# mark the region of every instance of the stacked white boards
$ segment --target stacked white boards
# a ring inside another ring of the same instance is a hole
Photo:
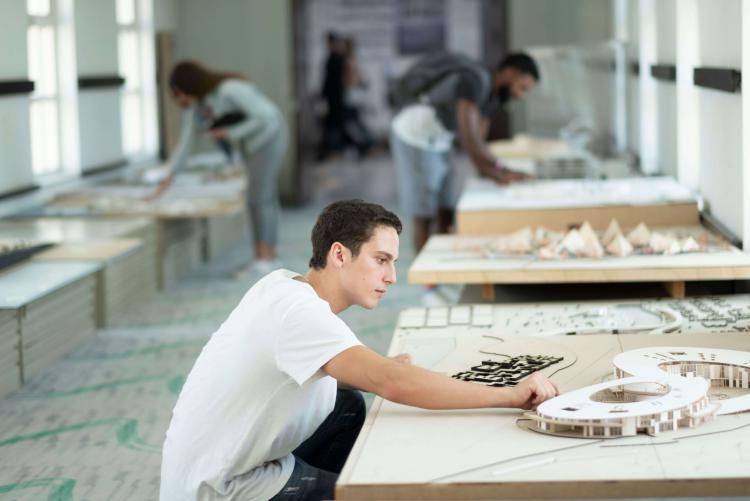
[[[20,349],[20,329],[19,314],[17,310],[13,309],[0,309],[0,398],[20,388],[21,384]]]
[[[112,326],[125,317],[128,312],[140,306],[152,296],[153,290],[152,279],[142,272],[146,264],[146,256],[142,242],[134,239],[123,239],[119,240],[108,240],[65,243],[36,255],[33,260],[48,262],[96,262],[102,265],[97,275],[97,327]]]
[[[4,391],[13,390],[16,375],[14,370],[6,368],[6,362],[15,358],[20,385],[25,383],[44,369],[82,344],[94,338],[96,326],[96,274],[102,266],[98,263],[84,262],[28,262],[0,272],[0,335],[2,339],[0,359],[4,361],[1,371],[3,379],[8,378],[9,384],[2,384]],[[16,343],[11,342],[14,330],[16,334]]]

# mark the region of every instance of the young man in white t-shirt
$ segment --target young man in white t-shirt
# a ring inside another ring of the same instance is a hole
[[[204,347],[187,379],[175,407],[163,447],[160,500],[316,500],[333,498],[335,481],[364,421],[364,406],[361,394],[348,388],[360,388],[396,402],[431,409],[498,407],[530,408],[559,393],[556,385],[537,373],[512,388],[492,388],[460,381],[410,365],[406,355],[388,359],[363,346],[337,314],[354,304],[372,310],[395,281],[401,223],[396,216],[379,205],[353,200],[332,203],[320,215],[312,233],[313,254],[308,272],[304,276],[285,270],[274,271],[256,283]]]

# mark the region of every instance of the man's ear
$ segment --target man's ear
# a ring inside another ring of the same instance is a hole
[[[344,245],[339,242],[334,242],[331,246],[328,257],[328,262],[333,264],[334,266],[339,267],[343,266],[349,256],[349,250]]]

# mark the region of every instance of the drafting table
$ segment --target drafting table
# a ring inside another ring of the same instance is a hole
[[[508,233],[527,226],[541,226],[558,231],[563,231],[587,221],[596,229],[605,229],[612,218],[616,218],[622,227],[635,226],[642,222],[651,225],[694,225],[700,223],[696,197],[685,187],[668,177],[635,177],[631,178],[602,180],[586,179],[537,180],[501,186],[488,179],[469,179],[457,204],[456,215],[457,233],[468,235],[479,235]]]
[[[748,495],[750,475],[746,460],[750,449],[750,413],[723,416],[697,428],[664,433],[654,438],[643,435],[606,440],[554,437],[525,429],[521,411],[493,409],[454,411],[430,411],[408,407],[376,398],[363,428],[338,481],[335,499],[353,500],[378,499],[469,499],[592,498],[730,496]],[[452,308],[412,309],[402,312],[388,355],[410,352],[416,365],[451,375],[487,359],[502,359],[478,350],[514,355],[527,354],[564,356],[561,366],[573,364],[551,376],[566,391],[602,381],[612,374],[611,358],[622,351],[649,346],[702,346],[750,351],[747,322],[713,329],[702,324],[710,314],[700,313],[707,309],[717,309],[719,316],[740,310],[742,318],[750,317],[750,296],[721,298],[725,303],[706,298],[667,302],[682,303],[681,309],[695,311],[698,320],[686,321],[685,334],[655,335],[640,334],[537,337],[525,335],[533,331],[523,325],[539,314],[555,317],[567,312],[602,308],[602,303],[506,306],[462,305]],[[560,369],[554,365],[542,371],[548,375]]]
[[[0,273],[0,311],[15,312],[17,321],[16,331],[18,335],[15,344],[21,381],[25,382],[58,359],[71,351],[80,344],[94,338],[96,325],[96,274],[101,268],[101,264],[94,262],[45,262],[31,261],[7,269]]]
[[[70,244],[77,248],[86,248],[79,243],[104,240],[135,239],[141,242],[144,257],[142,269],[138,272],[146,279],[144,292],[147,296],[157,289],[161,273],[159,225],[152,218],[140,217],[127,218],[89,217],[21,217],[0,220],[0,239],[9,238],[65,244]]]
[[[124,317],[128,311],[139,306],[150,299],[155,291],[154,276],[148,276],[149,259],[140,240],[128,239],[118,240],[97,240],[62,244],[33,256],[35,261],[63,262],[70,261],[77,262],[82,261],[97,262],[102,265],[97,277],[97,327],[111,326],[116,321]]]
[[[685,297],[685,281],[730,280],[750,279],[750,256],[725,242],[710,248],[708,252],[699,252],[671,255],[633,255],[625,257],[606,256],[602,258],[539,259],[533,255],[489,255],[487,249],[494,237],[486,236],[434,235],[429,240],[410,267],[408,277],[410,283],[422,284],[441,283],[478,284],[483,285],[483,298],[489,300],[493,299],[493,284],[588,283],[656,282],[665,284],[670,294],[676,297]],[[706,229],[699,227],[659,227],[651,229],[661,232],[677,231],[712,238]]]

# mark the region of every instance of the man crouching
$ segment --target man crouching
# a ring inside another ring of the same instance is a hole
[[[364,346],[337,314],[355,304],[372,310],[396,280],[395,263],[398,257],[401,223],[397,216],[378,205],[356,200],[331,203],[320,215],[312,232],[313,254],[305,276],[283,269],[271,272],[254,285],[203,348],[180,393],[164,443],[161,474],[160,500],[310,500],[333,499],[335,483],[365,419],[365,406],[361,395],[354,387],[396,402],[429,409],[454,409],[492,407],[530,408],[560,393],[556,385],[537,373],[513,388],[492,388],[460,381],[410,365],[408,356],[384,357]]]

